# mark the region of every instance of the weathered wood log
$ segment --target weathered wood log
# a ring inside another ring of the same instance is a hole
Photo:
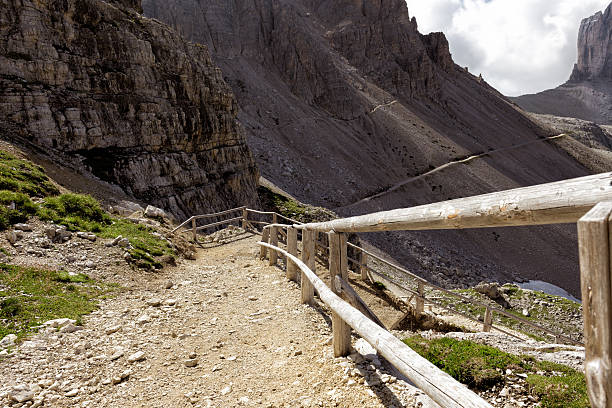
[[[493,314],[491,308],[487,307],[485,313],[483,325],[483,331],[486,332],[491,332]]]
[[[414,207],[381,212],[318,223],[295,225],[299,228],[321,231],[356,232],[477,228],[508,226],[555,224],[575,222],[599,202],[612,199],[612,172],[546,184],[509,190]]]
[[[287,250],[292,256],[297,256],[297,237],[298,239],[297,228],[289,227],[287,231]],[[286,274],[288,280],[297,281],[297,266],[291,261],[287,258],[287,267]]]
[[[238,217],[237,217],[209,224],[202,226],[196,228],[197,231],[204,230],[213,227],[226,224],[229,224],[236,221],[241,220],[242,220],[242,216]],[[193,221],[195,224],[195,219]]]
[[[247,231],[248,221],[248,212],[245,206],[242,211],[242,226],[243,230]]]
[[[349,283],[340,277],[341,276],[336,275],[334,283],[335,283],[336,291],[340,294],[342,298],[350,303],[354,307],[384,329],[386,329],[385,325],[382,322],[376,315],[367,305],[354,289],[350,285]]]
[[[270,238],[269,243],[274,246],[278,246],[278,227],[274,226],[273,225],[270,229],[269,227],[270,234]],[[269,265],[273,266],[277,264],[277,259],[278,253],[275,251],[271,251],[269,255]]]
[[[362,252],[361,255],[360,272],[362,281],[367,282],[368,280],[367,268],[368,256],[366,253]]]
[[[493,408],[489,403],[425,359],[387,331],[380,327],[338,296],[301,261],[279,248],[275,248],[260,241],[259,245],[266,246],[272,250],[285,252],[286,256],[294,262],[302,272],[304,279],[310,281],[319,293],[320,299],[344,321],[348,324],[398,370],[443,408]]]
[[[329,262],[330,286],[335,294],[341,294],[341,289],[335,286],[335,278],[338,277],[345,281],[347,280],[346,247],[346,234],[331,232],[329,235]],[[351,354],[351,331],[349,326],[332,310],[332,324],[333,340],[334,356],[339,357]]]
[[[612,302],[611,257],[612,231],[610,227],[612,211],[612,202],[605,202],[597,205],[578,222],[578,230],[584,324],[584,331],[586,344],[585,351],[586,356],[585,365],[588,392],[592,407],[597,408],[612,408]]]
[[[416,296],[415,303],[415,317],[419,317],[423,314],[424,310],[425,298],[425,287],[423,281],[418,281],[417,285],[417,291],[418,295]]]
[[[310,270],[314,271],[316,266],[314,233],[311,231],[302,231],[302,259],[304,263]],[[314,304],[314,287],[302,269],[301,274],[301,300],[303,304]],[[295,264],[299,267],[299,264]]]
[[[264,229],[262,235],[262,242],[268,243],[269,239],[269,235],[270,231],[269,229]],[[260,259],[263,260],[265,259],[267,250],[265,246],[261,246],[260,249]]]

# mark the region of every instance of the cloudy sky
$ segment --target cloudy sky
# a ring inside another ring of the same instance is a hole
[[[504,94],[511,96],[537,92],[558,86],[568,79],[576,59],[576,43],[579,26],[582,19],[606,8],[611,0],[407,0],[410,17],[415,16],[421,33],[443,31],[447,36],[454,59],[457,64],[468,67],[476,75],[482,73],[484,79]]]

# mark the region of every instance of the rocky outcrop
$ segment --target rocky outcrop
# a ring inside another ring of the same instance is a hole
[[[41,1],[2,0],[0,18],[0,120],[5,138],[20,137],[43,149],[78,158],[99,178],[118,184],[131,195],[145,202],[164,208],[178,217],[256,202],[257,171],[242,130],[236,121],[237,105],[231,90],[223,80],[220,70],[212,63],[206,47],[188,43],[165,24],[141,16],[140,0],[117,0],[106,2],[97,0]],[[22,132],[11,131],[17,124]]]
[[[441,33],[419,34],[416,18],[410,17],[405,0],[143,0],[144,14],[172,25],[189,40],[205,44],[235,93],[240,106],[239,119],[246,129],[248,141],[264,177],[302,202],[330,208],[342,216],[422,204],[481,193],[585,175],[589,172],[556,146],[537,141],[552,132],[538,125],[482,80],[453,63],[445,36]],[[575,276],[577,261],[575,232],[565,226],[508,230],[372,234],[362,238],[388,252],[409,269],[436,282],[454,286],[491,279],[507,282],[519,275],[534,278],[550,271],[555,284],[580,292]],[[458,158],[517,145],[530,146],[502,152],[469,165],[456,166],[418,179],[376,199],[353,205],[361,200]],[[560,237],[552,246],[550,237]]]
[[[571,76],[569,82],[579,82],[600,79],[612,79],[612,3],[603,13],[599,12],[592,16],[583,20],[580,27],[578,38],[578,59]]]
[[[603,13],[599,12],[592,16],[583,20],[580,27],[578,39],[578,58],[568,82],[554,89],[548,90],[535,94],[525,95],[512,99],[524,109],[534,113],[577,118],[602,124],[612,124],[612,44],[610,40],[612,36],[612,3]]]

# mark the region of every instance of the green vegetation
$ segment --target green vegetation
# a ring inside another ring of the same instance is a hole
[[[549,362],[538,362],[536,368],[547,375],[535,374],[529,374],[526,380],[530,387],[530,392],[540,398],[542,402],[541,406],[545,408],[555,408],[559,407],[572,408],[579,408],[590,407],[589,401],[586,389],[586,382],[584,374],[565,366]]]
[[[34,164],[26,160],[19,159],[13,155],[0,150],[0,191],[5,190],[24,194],[30,197],[45,197],[59,194],[59,190],[53,184],[46,175],[41,167]]]
[[[132,247],[129,251],[131,257],[137,266],[146,269],[160,268],[164,266],[154,257],[169,256],[175,256],[175,252],[171,247],[168,242],[152,234],[155,231],[151,228],[140,224],[136,224],[124,219],[116,219],[111,225],[105,226],[98,235],[104,238],[114,238],[119,235],[128,238]]]
[[[285,216],[304,223],[326,221],[333,219],[338,217],[334,213],[326,209],[303,204],[290,198],[275,192],[268,188],[263,186],[259,186],[257,192],[263,207],[267,211],[273,211]]]
[[[558,364],[547,362],[539,362],[528,356],[516,356],[499,350],[493,347],[482,345],[466,340],[462,341],[448,338],[442,338],[431,340],[427,340],[419,336],[414,336],[403,340],[406,344],[422,356],[457,380],[476,390],[486,390],[505,381],[504,373],[507,369],[527,375],[526,382],[530,393],[540,399],[542,408],[586,408],[590,406],[588,399],[584,374],[568,367]]]
[[[44,200],[38,212],[39,217],[43,220],[52,221],[57,224],[66,226],[69,231],[82,231],[101,232],[104,226],[111,224],[111,218],[102,208],[99,202],[89,195],[75,194],[63,194],[56,197],[49,197]]]
[[[515,284],[506,284],[500,287],[500,291],[509,303],[515,307],[504,311],[523,319],[531,321],[539,325],[570,336],[576,340],[582,340],[582,326],[573,324],[571,320],[558,319],[558,312],[571,316],[580,313],[580,304],[562,297],[550,295],[542,292],[521,289]],[[493,324],[499,324],[520,332],[538,341],[545,341],[549,338],[546,333],[526,325],[517,320],[495,312]],[[485,308],[456,298],[447,294],[441,294],[440,302],[446,306],[474,317],[479,315],[484,316]],[[452,291],[464,296],[492,306],[496,308],[502,307],[486,296],[471,289],[458,289]],[[522,315],[523,304],[529,309],[529,316]]]
[[[501,351],[492,347],[480,345],[470,341],[460,341],[448,338],[442,338],[434,340],[426,340],[419,336],[415,336],[404,340],[407,345],[454,378],[474,389],[482,390],[487,389],[499,383],[503,382],[505,369],[510,366],[524,367],[524,361],[520,358]]]
[[[82,316],[96,309],[96,299],[115,290],[116,286],[95,282],[84,274],[71,275],[64,271],[52,271],[28,268],[4,264],[0,264],[0,339],[8,334],[13,333],[22,338],[34,332],[39,325],[46,321],[58,318],[70,318],[78,321]]]
[[[0,230],[6,229],[13,224],[26,221],[37,212],[37,207],[28,196],[22,193],[0,190]]]
[[[61,194],[45,174],[43,169],[26,160],[19,159],[8,153],[0,151],[0,230],[5,230],[15,223],[24,222],[36,214],[41,220],[65,226],[70,231],[84,231],[93,232],[104,238],[114,238],[120,234],[129,240],[132,247],[129,251],[131,260],[136,266],[147,269],[160,268],[164,265],[155,258],[162,256],[174,256],[175,253],[167,242],[152,234],[153,229],[124,220],[111,218],[96,199],[88,195],[78,194]]]

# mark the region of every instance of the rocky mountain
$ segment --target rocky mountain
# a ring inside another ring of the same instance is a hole
[[[142,16],[140,0],[72,0],[59,2],[50,0],[32,1],[3,0],[0,4],[0,128],[3,138],[19,141],[68,159],[76,159],[97,177],[119,185],[133,197],[169,210],[177,217],[244,204],[255,204],[258,173],[251,153],[246,145],[244,133],[237,122],[237,104],[230,88],[223,80],[220,70],[212,63],[206,47],[188,43],[168,26]]]
[[[602,124],[612,124],[612,4],[603,12],[599,12],[592,16],[583,20],[580,27],[578,39],[578,60],[568,81],[557,88],[539,93],[512,98],[516,103],[526,110],[536,113],[577,118]]]
[[[172,25],[189,40],[207,45],[235,93],[240,107],[239,118],[263,176],[302,201],[331,208],[343,216],[414,205],[584,175],[590,172],[557,146],[542,140],[554,132],[531,119],[485,82],[453,63],[445,36],[441,33],[419,34],[416,19],[410,17],[404,0],[143,0],[144,14]],[[542,278],[579,293],[575,229],[557,225],[553,227],[408,233],[370,234],[364,238],[394,256],[398,262],[435,281],[455,286],[484,279]],[[449,161],[490,150],[491,155],[467,165],[452,166],[424,177],[417,177]],[[401,187],[367,200],[363,200],[400,183]]]

